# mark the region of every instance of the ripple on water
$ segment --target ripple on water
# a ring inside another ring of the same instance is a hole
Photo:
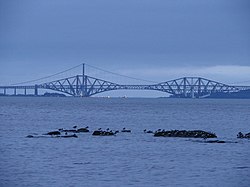
[[[0,98],[0,116],[1,120],[0,143],[1,154],[0,159],[0,186],[52,186],[89,186],[202,186],[247,186],[250,182],[250,174],[249,140],[236,140],[236,135],[239,131],[246,132],[250,131],[249,127],[246,121],[250,121],[249,108],[250,100],[192,100],[148,99],[115,99],[105,100],[93,98],[76,98],[72,99],[50,98],[30,98],[28,103],[26,98],[10,98],[6,99]],[[34,133],[41,134],[59,128],[70,128],[76,124],[90,127],[91,131],[100,128],[121,129],[125,127],[132,130],[131,134],[120,133],[113,137],[94,137],[90,134],[79,134],[78,138],[71,139],[49,138],[24,138],[29,134]],[[168,130],[175,129],[182,129],[191,130],[198,129],[215,132],[220,139],[239,143],[213,144],[195,142],[204,140],[180,138],[159,138],[143,133],[144,129],[156,130],[160,128]]]

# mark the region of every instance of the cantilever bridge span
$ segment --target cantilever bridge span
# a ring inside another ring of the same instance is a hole
[[[67,94],[72,96],[79,97],[89,97],[103,92],[115,90],[152,90],[164,92],[170,94],[174,96],[188,98],[203,98],[208,97],[212,94],[217,93],[234,93],[239,92],[245,90],[250,90],[250,86],[232,86],[228,85],[218,82],[199,77],[185,77],[168,81],[155,84],[143,85],[124,85],[111,82],[89,76],[85,75],[83,70],[83,75],[78,75],[58,80],[35,85],[9,86],[0,86],[0,90],[2,90],[1,95],[7,95],[7,90],[14,90],[14,95],[16,95],[18,90],[24,90],[24,95],[26,95],[28,90],[34,90],[34,95],[38,95],[38,89],[44,89],[51,90]]]

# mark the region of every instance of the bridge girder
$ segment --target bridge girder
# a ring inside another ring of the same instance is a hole
[[[213,93],[217,93],[221,92],[225,93],[238,92],[242,90],[246,90],[250,89],[250,86],[230,86],[222,83],[199,77],[185,77],[164,82],[156,84],[148,85],[122,85],[115,83],[92,77],[85,75],[78,75],[58,80],[37,85],[33,86],[12,86],[0,87],[0,89],[48,89],[64,93],[73,96],[78,96],[87,97],[104,92],[114,90],[152,90],[159,91],[167,93],[174,95],[178,97],[193,97],[200,98],[209,96]]]
[[[207,79],[199,77],[185,77],[164,82],[158,84],[148,85],[122,85],[88,76],[77,75],[77,76],[67,78],[39,85],[39,88],[51,89],[57,91],[58,91],[74,96],[81,96],[88,97],[100,93],[113,90],[154,90],[168,93],[176,96],[185,97],[201,97],[208,96],[213,93],[220,92],[228,93],[233,92],[237,92],[241,90],[241,88],[235,86],[231,86],[221,83]]]
[[[168,82],[158,83],[165,89],[169,89],[171,90],[171,94],[176,95],[178,95],[182,97],[202,97],[207,95],[207,96],[213,93],[224,92],[224,93],[237,92],[241,90],[241,87],[231,86],[225,84],[214,81],[199,77],[184,77],[178,79],[167,81]]]

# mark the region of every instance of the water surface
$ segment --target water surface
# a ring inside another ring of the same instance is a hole
[[[43,98],[21,97],[0,97],[0,186],[120,186],[226,186],[239,187],[250,186],[250,140],[240,140],[235,137],[240,130],[244,133],[250,132],[250,100],[190,99],[146,99],[70,98]],[[75,125],[82,127],[89,126],[91,131],[99,128],[120,130],[124,127],[131,129],[133,133],[120,133],[113,137],[95,137],[88,133],[79,134],[79,138],[24,138],[28,135],[34,133],[41,134],[60,128],[71,128]],[[239,143],[212,144],[196,142],[197,139],[153,137],[152,134],[143,134],[144,129],[155,130],[159,128],[168,130],[175,129],[194,130],[198,129],[215,132],[219,139]]]

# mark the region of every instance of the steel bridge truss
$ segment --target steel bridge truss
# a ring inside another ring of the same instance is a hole
[[[222,93],[220,92],[227,93],[238,92],[245,89],[245,87],[241,87],[231,86],[218,82],[199,77],[183,77],[185,78],[181,78],[165,82],[158,84],[160,87],[156,89],[170,93],[176,96],[185,97],[197,98],[206,97],[212,94],[213,93]]]
[[[249,90],[250,86],[231,86],[221,83],[203,78],[199,77],[186,77],[168,81],[156,84],[148,85],[123,85],[84,75],[78,75],[58,80],[37,85],[33,86],[1,86],[0,89],[4,89],[4,94],[6,93],[6,89],[13,89],[15,94],[17,89],[25,89],[26,94],[26,89],[34,89],[35,95],[38,95],[38,89],[47,89],[56,91],[64,93],[72,96],[79,97],[88,97],[104,92],[114,90],[152,90],[164,92],[178,97],[191,98],[202,98],[207,97],[214,93],[233,93],[238,92],[244,90]]]
[[[64,79],[62,79],[55,81],[38,85],[39,88],[49,89],[61,92],[68,94],[72,96],[77,96],[88,97],[106,91],[119,89],[119,85],[118,84],[103,80],[84,75],[78,75],[76,76],[71,77]]]
[[[250,89],[250,87],[244,86],[231,86],[218,82],[199,77],[185,77],[157,84],[149,85],[123,85],[99,79],[85,75],[79,75],[71,77],[51,82],[38,85],[38,88],[50,89],[68,94],[73,96],[77,96],[88,97],[100,93],[113,90],[154,90],[168,93],[177,96],[182,97],[199,98],[206,97],[214,93],[227,93],[238,92],[242,90]]]

